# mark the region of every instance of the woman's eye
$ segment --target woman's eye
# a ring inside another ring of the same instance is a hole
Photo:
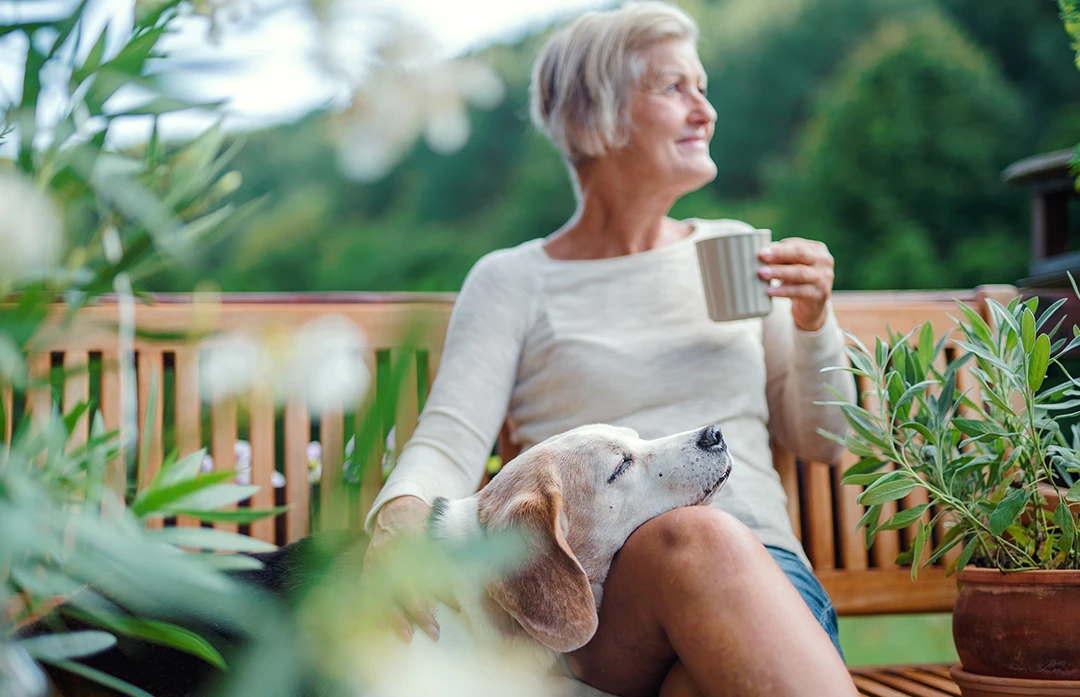
[[[703,97],[707,97],[708,95],[708,88],[703,86],[698,88],[700,93]]]

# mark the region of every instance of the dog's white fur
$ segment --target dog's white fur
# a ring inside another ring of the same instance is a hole
[[[467,499],[436,501],[429,527],[433,539],[446,544],[466,544],[489,535],[515,530],[525,534],[526,562],[507,573],[497,574],[486,583],[455,591],[460,613],[441,605],[436,608],[442,636],[437,644],[418,631],[408,651],[411,655],[407,663],[423,671],[423,662],[454,655],[464,642],[490,650],[501,656],[525,656],[537,675],[553,675],[560,654],[584,646],[596,631],[603,587],[613,557],[635,529],[658,514],[680,507],[707,503],[730,475],[731,460],[718,428],[700,429],[650,441],[640,439],[633,430],[592,424],[543,441],[506,465],[487,487]],[[569,690],[581,694],[602,694],[578,682]],[[398,689],[410,669],[404,665],[394,671]],[[470,695],[484,692],[477,684],[469,688]],[[513,694],[526,694],[525,686],[518,684]]]

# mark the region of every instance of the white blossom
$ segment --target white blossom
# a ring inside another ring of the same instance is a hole
[[[301,396],[313,412],[351,407],[362,400],[371,384],[371,373],[363,359],[367,344],[366,337],[353,322],[340,315],[323,315],[295,329],[271,324],[258,331],[239,331],[214,337],[203,343],[200,377],[202,395],[207,402],[227,397],[248,397],[256,387],[269,393],[277,405],[283,405],[290,396]]]
[[[0,292],[18,283],[43,279],[60,264],[65,244],[62,219],[53,200],[44,192],[34,186],[27,178],[12,170],[0,168]]]

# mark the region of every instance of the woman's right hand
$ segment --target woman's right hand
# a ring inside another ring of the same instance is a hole
[[[372,573],[377,573],[381,561],[393,550],[396,541],[423,536],[431,507],[421,499],[411,496],[402,496],[391,500],[383,505],[376,517],[373,532],[364,557],[361,573],[361,587],[371,587],[371,583],[365,583]],[[398,633],[407,643],[411,641],[415,626],[419,627],[434,640],[439,639],[439,627],[433,613],[431,600],[408,588],[398,585],[387,603],[385,620],[388,628]]]

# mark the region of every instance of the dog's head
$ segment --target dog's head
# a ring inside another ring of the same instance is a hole
[[[596,630],[600,591],[614,555],[634,530],[653,517],[679,507],[707,503],[727,479],[732,462],[719,428],[713,426],[651,441],[642,440],[631,429],[595,425],[578,428],[542,442],[507,464],[491,483],[475,496],[478,528],[491,534],[518,529],[528,542],[526,562],[508,574],[489,581],[487,593],[535,639],[558,652],[571,651],[587,643]]]

